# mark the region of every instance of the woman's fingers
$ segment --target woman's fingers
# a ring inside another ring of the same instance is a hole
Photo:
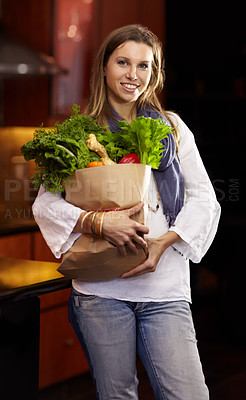
[[[141,264],[134,268],[128,272],[123,274],[120,278],[128,278],[140,276],[140,275],[153,272],[155,271],[160,258],[163,252],[162,245],[161,247],[158,239],[150,238],[146,238],[146,241],[148,245],[148,258]]]
[[[140,202],[140,203],[135,206],[134,206],[129,209],[125,211],[128,216],[129,217],[130,217],[140,212],[143,208],[144,207],[144,203],[142,202]]]
[[[148,273],[153,272],[155,271],[155,267],[149,265],[148,260],[147,261],[140,265],[134,268],[128,272],[125,273],[121,275],[121,278],[128,278],[140,276],[140,275]]]
[[[137,222],[130,218],[131,216],[136,214],[143,208],[144,204],[141,203],[127,210],[109,212],[104,215],[104,220],[103,224],[102,231],[104,238],[111,242],[118,247],[120,254],[125,255],[127,254],[126,248],[128,248],[132,253],[137,254],[138,250],[137,249],[136,244],[145,249],[147,248],[147,244],[142,235],[149,233],[149,228],[142,224]]]
[[[147,244],[145,240],[140,236],[135,234],[134,239],[129,237],[130,238],[125,239],[124,245],[122,245],[118,246],[120,254],[125,256],[126,254],[127,256],[127,248],[134,254],[138,254],[138,250],[137,245],[138,245],[142,248],[147,252]]]
[[[130,208],[128,208],[127,213],[128,211],[128,215],[129,217],[137,213],[142,210],[143,207],[144,209],[144,204],[141,200],[141,202],[137,204],[137,205]]]
[[[124,246],[118,246],[118,250],[119,252],[122,256],[126,256],[127,254],[126,247]]]
[[[148,251],[148,247],[146,242],[142,237],[137,235],[137,238],[134,240],[127,240],[124,246],[119,246],[118,248],[121,255],[126,256],[127,254],[127,248],[134,254],[138,254],[138,251],[137,244],[141,246],[141,248],[143,248],[147,255]]]
[[[126,213],[128,217],[132,217],[134,215],[138,213],[143,209],[144,205],[144,203],[142,202],[138,204],[127,210],[125,210],[125,214]],[[136,227],[135,225],[136,231],[139,231],[140,233],[147,234],[149,233],[149,229],[146,225],[142,224],[136,222]]]

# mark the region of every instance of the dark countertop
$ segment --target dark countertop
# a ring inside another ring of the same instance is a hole
[[[39,261],[25,260],[2,257],[0,257],[0,302],[35,296],[46,293],[71,287],[71,280],[67,279],[57,271],[59,263]]]

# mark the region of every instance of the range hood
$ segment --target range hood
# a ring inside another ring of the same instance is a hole
[[[49,75],[56,75],[62,73],[66,73],[66,70],[57,65],[54,58],[43,53],[33,49],[14,38],[9,34],[5,31],[2,25],[0,25],[0,77],[7,76],[19,76],[32,75],[36,76]]]

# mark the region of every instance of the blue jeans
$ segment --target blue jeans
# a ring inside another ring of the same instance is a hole
[[[95,296],[81,294],[72,289],[69,304],[69,318],[87,358],[96,387],[98,399],[103,400],[134,400],[138,399],[138,382],[136,368],[136,352],[137,352],[147,372],[157,400],[209,400],[208,390],[205,382],[199,357],[190,308],[188,303],[184,301],[139,303],[102,298]]]

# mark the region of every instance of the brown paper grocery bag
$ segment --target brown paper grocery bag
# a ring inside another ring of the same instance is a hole
[[[79,207],[83,210],[105,210],[124,209],[129,208],[141,202],[145,204],[144,208],[134,219],[141,223],[145,223],[148,210],[148,191],[150,179],[151,167],[141,164],[118,164],[85,169],[77,170],[65,187],[67,201]],[[62,262],[58,268],[58,271],[68,278],[89,281],[99,281],[113,279],[119,277],[123,273],[142,263],[146,259],[146,255],[143,249],[138,246],[138,254],[135,255],[129,251],[126,256],[120,255],[117,247],[102,238],[81,235],[75,242],[68,252],[64,254]]]

